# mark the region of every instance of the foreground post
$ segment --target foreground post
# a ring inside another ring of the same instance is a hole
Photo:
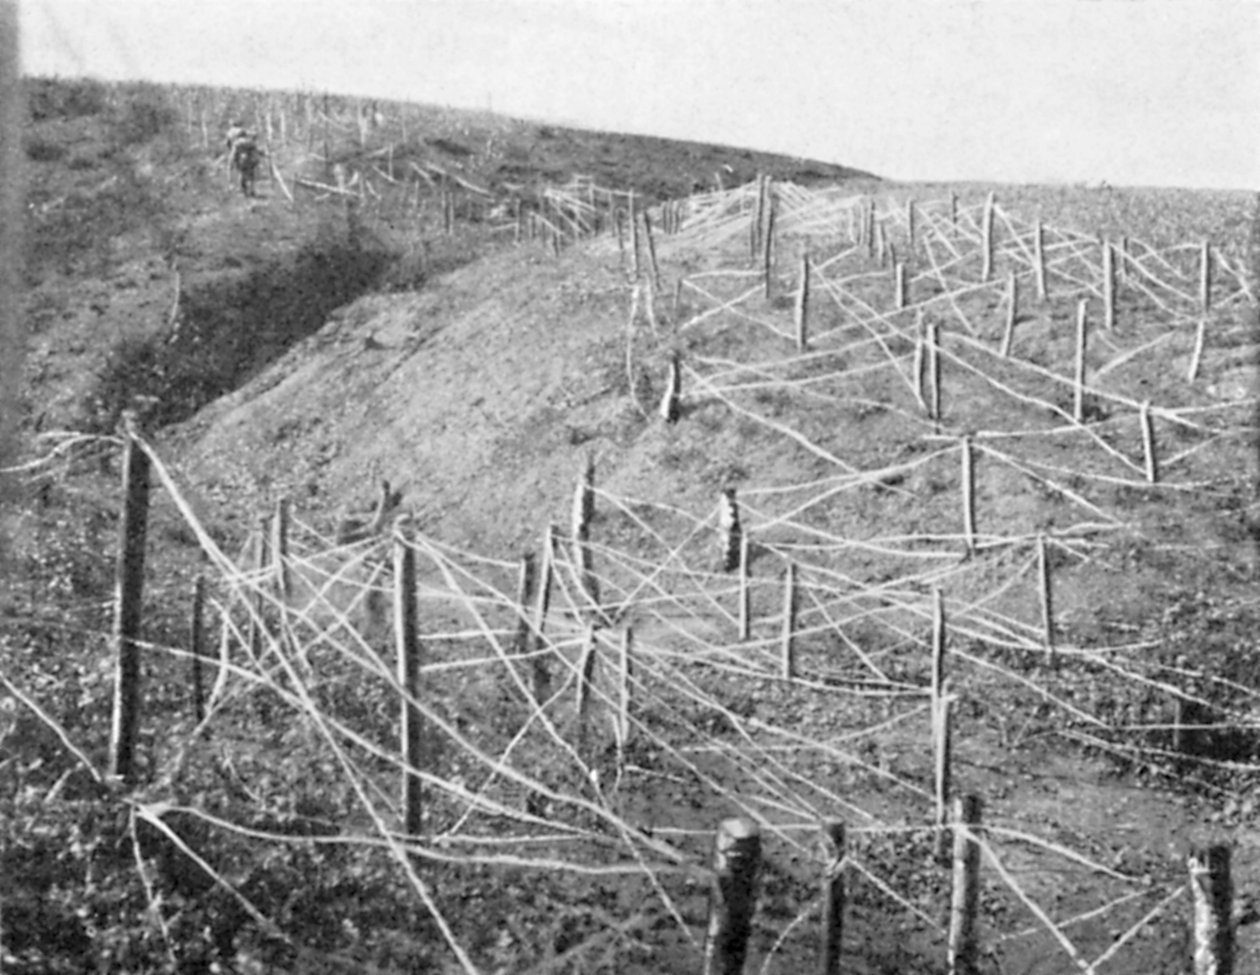
[[[822,901],[823,930],[821,975],[840,975],[842,947],[843,923],[846,895],[843,871],[846,848],[845,828],[843,823],[832,822],[825,824],[823,832],[823,855],[827,863],[823,878]]]
[[[784,585],[784,608],[781,641],[781,672],[783,679],[790,681],[795,679],[797,670],[796,659],[795,633],[798,608],[798,570],[795,562],[788,562]]]
[[[401,529],[394,536],[395,597],[394,602],[395,641],[398,657],[398,679],[403,694],[400,731],[404,763],[402,789],[404,834],[414,837],[420,833],[422,813],[422,788],[420,774],[423,728],[421,712],[414,702],[419,700],[420,689],[421,647],[418,634],[415,553]]]
[[[724,821],[718,826],[713,857],[714,877],[704,952],[703,975],[739,975],[743,971],[755,902],[761,852],[761,839],[758,825],[750,819],[733,818]]]
[[[1190,883],[1193,902],[1193,975],[1233,975],[1235,950],[1232,912],[1231,851],[1228,845],[1219,844],[1205,847],[1194,847],[1189,856]]]
[[[979,796],[971,794],[959,799],[955,806],[955,821],[965,828],[955,830],[953,887],[948,947],[948,968],[950,975],[976,975],[978,952],[976,917],[979,898],[979,879],[980,847],[974,836],[980,826],[982,806]]]
[[[129,786],[135,781],[134,753],[139,721],[141,679],[138,640],[141,624],[149,491],[150,460],[138,441],[134,415],[128,414],[124,416],[124,441],[123,474],[125,497],[119,537],[119,548],[116,566],[117,591],[113,635],[116,659],[116,675],[110,748],[112,773]]]
[[[947,635],[943,593],[937,588],[933,593],[933,611],[930,707],[932,729],[934,784],[937,836],[936,856],[941,865],[948,864],[949,834],[947,823],[951,786],[951,740],[946,669]]]
[[[517,597],[518,620],[513,642],[513,653],[519,655],[527,653],[530,649],[531,639],[529,614],[531,601],[534,597],[537,574],[534,553],[527,552],[522,555],[518,574]]]
[[[202,660],[205,655],[204,622],[205,588],[205,577],[198,573],[194,583],[193,599],[190,626],[190,645],[194,718],[199,725],[205,718],[205,699]]]
[[[961,439],[961,471],[965,548],[968,556],[974,555],[976,548],[976,512],[974,454],[971,435],[964,435]]]

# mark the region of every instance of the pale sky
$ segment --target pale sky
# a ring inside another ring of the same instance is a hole
[[[1114,184],[1260,189],[1260,0],[467,0],[24,0],[21,9],[24,72],[321,90],[478,108],[592,127],[709,141],[809,156],[907,180],[1108,181]]]

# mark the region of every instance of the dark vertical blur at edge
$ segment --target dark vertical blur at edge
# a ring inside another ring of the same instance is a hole
[[[25,345],[22,329],[20,293],[22,191],[22,123],[17,0],[0,0],[0,569],[7,562],[10,549],[8,527],[10,509],[18,487],[17,477],[4,471],[16,462],[22,367]]]

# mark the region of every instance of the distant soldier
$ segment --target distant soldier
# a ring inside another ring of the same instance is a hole
[[[227,134],[229,173],[236,172],[239,176],[241,190],[246,197],[256,196],[255,187],[259,165],[264,154],[257,144],[255,136],[238,123],[233,123]]]

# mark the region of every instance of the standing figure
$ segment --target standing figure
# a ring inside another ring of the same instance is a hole
[[[240,185],[243,194],[248,197],[256,196],[255,186],[259,166],[264,153],[257,144],[255,136],[238,123],[233,123],[227,134],[229,175],[234,172],[239,175]]]

